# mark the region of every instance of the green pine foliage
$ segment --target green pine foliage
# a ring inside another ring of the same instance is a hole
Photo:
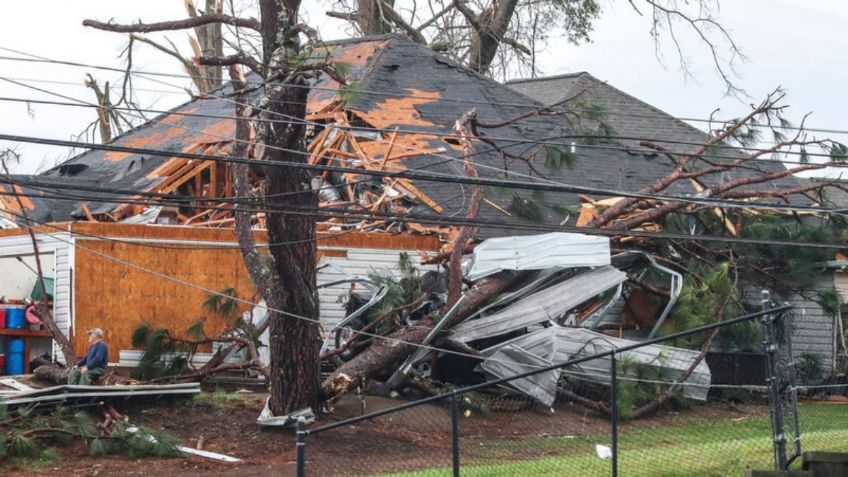
[[[423,295],[423,287],[420,273],[407,253],[403,252],[399,255],[398,269],[401,275],[399,279],[393,276],[372,272],[367,277],[378,287],[383,286],[387,287],[387,293],[383,299],[368,311],[366,321],[370,321],[386,314],[396,307],[413,303]],[[387,320],[377,325],[374,332],[381,333],[386,333],[402,324],[401,315],[396,313]]]
[[[58,452],[51,446],[64,445],[76,441],[84,441],[88,446],[89,455],[96,457],[114,454],[122,455],[132,458],[141,458],[149,456],[164,457],[174,457],[182,455],[178,447],[179,441],[172,436],[145,428],[131,427],[121,422],[114,422],[112,428],[104,430],[98,428],[93,417],[84,411],[73,413],[68,408],[58,408],[50,410],[41,410],[34,407],[25,408],[9,413],[4,405],[0,408],[0,460],[49,461],[58,459]]]
[[[571,152],[570,148],[565,147],[545,146],[545,167],[553,171],[559,171],[565,168],[572,169],[575,165],[575,155]]]
[[[669,368],[664,367],[667,357],[660,355],[654,365],[650,366],[637,362],[626,353],[617,358],[617,374],[620,378],[617,384],[618,412],[621,419],[629,419],[635,410],[667,392],[669,388],[668,382],[672,382],[673,378]],[[685,405],[685,398],[679,392],[675,397],[675,402],[679,405]]]
[[[679,241],[654,251],[678,263],[690,273],[684,273],[684,289],[662,331],[667,334],[714,322],[716,313],[727,295],[731,297],[723,317],[731,317],[759,310],[759,296],[751,297],[751,287],[771,289],[777,297],[806,292],[815,288],[823,270],[822,263],[833,258],[836,250],[766,244]],[[724,220],[741,226],[739,231],[741,237],[767,241],[835,243],[844,238],[839,236],[840,227],[832,221],[827,223],[789,217],[740,214],[734,210],[724,210],[720,216],[711,208],[692,213],[670,214],[663,218],[663,230],[674,233],[722,235],[728,233]],[[729,348],[745,350],[756,349],[760,341],[760,325],[754,321],[722,329],[719,345]],[[834,315],[839,309],[839,298],[834,291],[815,292],[817,300],[826,312]],[[739,278],[734,289],[730,266],[731,260]],[[697,346],[699,340],[691,340],[681,345]]]
[[[526,199],[517,194],[513,194],[512,201],[509,207],[509,211],[526,220],[536,223],[543,223],[545,218],[544,210],[537,200],[533,199]]]
[[[132,335],[132,346],[144,350],[138,365],[134,368],[132,374],[135,379],[147,380],[183,374],[190,370],[192,357],[198,350],[199,344],[188,342],[177,337],[172,330],[165,328],[155,328],[146,322],[135,329]],[[236,289],[229,287],[215,293],[210,293],[203,305],[205,311],[226,322],[228,328],[241,335],[247,336],[251,331],[239,316],[240,310],[236,299],[238,295]],[[187,328],[184,332],[191,340],[199,340],[208,338],[204,328],[207,317],[201,317]]]
[[[818,291],[819,302],[822,307],[823,311],[832,316],[838,316],[841,306],[841,299],[838,292],[834,289]]]

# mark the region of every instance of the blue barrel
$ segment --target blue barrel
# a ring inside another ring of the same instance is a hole
[[[5,370],[7,375],[20,375],[24,374],[25,364],[24,358],[25,344],[23,338],[10,338],[7,342],[6,352],[5,356],[6,360]]]
[[[26,323],[25,314],[25,307],[14,307],[6,309],[6,327],[9,329],[21,329],[25,328]]]

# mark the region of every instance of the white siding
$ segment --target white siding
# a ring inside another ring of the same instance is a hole
[[[814,301],[818,299],[816,292],[834,290],[834,275],[830,272],[825,272],[811,289],[805,291],[804,296],[794,294],[788,297],[780,297],[779,301],[786,301],[793,306],[792,339],[793,353],[796,357],[807,352],[820,355],[823,359],[826,369],[831,370],[835,354],[834,346],[835,342],[834,317],[823,310],[820,304]]]
[[[54,254],[54,266],[52,272],[45,270],[45,275],[53,275],[55,281],[54,298],[54,318],[60,330],[68,336],[73,322],[71,306],[72,287],[72,240],[69,232],[58,232],[47,234],[36,234],[38,249],[41,254]],[[34,254],[30,235],[22,235],[21,236],[7,237],[0,238],[0,256]],[[37,339],[33,344],[33,353],[51,352],[49,347],[43,349],[37,345]],[[53,353],[56,357],[61,359],[61,354],[54,345]]]
[[[317,281],[319,285],[354,275],[361,275],[366,276],[372,272],[390,273],[399,279],[401,277],[398,266],[401,250],[371,249],[346,249],[348,257],[323,257],[318,265]],[[344,283],[319,290],[320,306],[320,316],[323,327],[328,330],[344,318],[344,303],[338,298],[346,296],[350,289],[350,284]],[[419,264],[420,258],[417,251],[407,251],[412,263]],[[422,271],[437,270],[435,265],[419,267]],[[344,250],[336,247],[318,247],[323,250]],[[321,267],[328,264],[331,266]]]

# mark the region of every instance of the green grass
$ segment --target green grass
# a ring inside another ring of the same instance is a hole
[[[647,429],[624,430],[619,439],[619,474],[626,476],[659,476],[663,477],[704,476],[741,476],[746,468],[768,469],[773,467],[773,452],[770,421],[767,415],[734,421],[726,419],[682,418],[666,426]],[[511,477],[517,475],[548,476],[605,476],[610,474],[610,460],[597,457],[594,444],[610,445],[609,434],[594,436],[564,437],[500,441],[488,439],[463,439],[462,460],[462,475],[480,477]],[[802,450],[835,451],[848,451],[848,406],[806,403],[801,405]],[[450,468],[442,467],[389,475],[396,477],[424,477],[450,475]],[[790,442],[788,452],[793,451]]]
[[[245,395],[237,392],[228,392],[221,390],[217,390],[214,392],[202,392],[194,395],[190,401],[192,405],[202,404],[206,404],[214,408],[216,412],[222,412],[227,411],[246,402]]]

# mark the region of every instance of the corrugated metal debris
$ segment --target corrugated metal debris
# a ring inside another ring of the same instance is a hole
[[[483,350],[482,354],[486,358],[480,365],[480,369],[493,378],[503,378],[529,372],[535,369],[597,354],[634,344],[631,340],[622,339],[585,329],[553,326],[530,333]],[[548,406],[552,405],[557,396],[557,387],[561,377],[571,375],[579,379],[610,385],[610,357],[591,360],[563,369],[558,369],[511,382],[513,387]],[[676,381],[698,358],[699,352],[680,348],[658,345],[647,345],[623,354],[618,359],[632,366],[645,366],[660,370],[667,382]],[[712,376],[706,363],[702,361],[696,367],[693,373],[684,380],[683,394],[692,399],[705,401]],[[620,378],[626,379],[635,377],[635,373],[631,371]]]
[[[550,233],[540,235],[507,237],[487,239],[474,248],[470,269],[465,275],[469,280],[476,280],[503,270],[541,270],[559,267],[596,267],[610,264],[610,255],[609,240],[605,237],[571,233]]]
[[[515,286],[498,295],[448,329],[444,327],[462,305],[465,295],[436,323],[422,343],[423,347],[412,354],[393,370],[383,389],[394,389],[403,384],[411,373],[427,379],[446,353],[431,349],[445,339],[479,352],[474,369],[488,380],[507,378],[630,345],[654,336],[667,316],[681,289],[682,278],[680,274],[659,265],[643,252],[628,252],[610,257],[608,239],[575,234],[557,234],[489,239],[476,246],[472,260],[467,264],[465,278],[472,284],[498,273],[512,273],[516,278]],[[621,379],[631,379],[647,370],[667,384],[682,380],[683,396],[703,401],[708,391],[711,377],[710,370],[697,351],[658,345],[648,345],[619,355]],[[560,389],[577,379],[599,385],[610,385],[610,358],[600,358],[563,369],[555,369],[509,382],[508,387],[550,407],[556,400]],[[360,319],[365,315],[357,310],[349,314]],[[375,306],[373,295],[367,306]]]
[[[532,294],[501,310],[485,317],[467,321],[453,328],[451,335],[454,339],[465,342],[501,335],[532,325],[555,320],[576,306],[606,291],[616,287],[627,279],[626,274],[610,266],[606,266],[590,271]]]

